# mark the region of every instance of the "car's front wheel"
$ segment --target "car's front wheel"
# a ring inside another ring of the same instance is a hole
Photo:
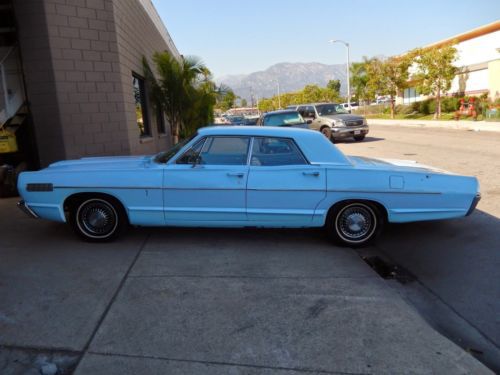
[[[95,242],[101,242],[110,241],[116,238],[127,227],[127,219],[123,207],[114,199],[107,197],[90,197],[82,200],[73,205],[70,215],[70,223],[77,234],[85,240]]]
[[[321,128],[321,132],[327,139],[331,140],[332,136],[332,132],[331,128],[325,126]]]
[[[375,239],[382,229],[383,223],[383,218],[379,210],[374,204],[366,202],[357,202],[353,201],[339,204],[332,208],[328,216],[326,224],[326,229],[328,234],[335,242],[352,247],[360,247],[365,246]]]

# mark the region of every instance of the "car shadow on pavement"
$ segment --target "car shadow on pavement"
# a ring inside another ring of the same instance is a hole
[[[469,345],[476,345],[472,353],[491,368],[500,369],[500,321],[497,314],[500,309],[500,219],[481,210],[477,210],[470,216],[462,219],[389,225],[377,243],[377,248],[383,257],[414,275],[424,291],[445,307],[453,317],[436,316],[444,309],[437,307],[426,308],[431,312],[430,320],[442,326],[442,333],[453,339],[460,345],[464,345],[464,332],[475,332],[477,340],[469,338]],[[464,326],[453,326],[448,322],[454,319]],[[416,293],[409,284],[410,293]]]
[[[381,141],[385,140],[385,138],[373,137],[366,136],[362,141],[355,141],[354,139],[350,138],[343,139],[339,140],[336,140],[335,143],[367,143]]]

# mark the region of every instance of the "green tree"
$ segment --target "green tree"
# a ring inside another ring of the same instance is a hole
[[[237,98],[237,97],[232,90],[228,88],[224,93],[219,99],[217,105],[217,107],[223,111],[226,111],[232,108],[233,108],[234,105]]]
[[[278,107],[277,106],[275,103],[275,99],[274,101],[273,98],[265,98],[260,100],[259,99],[258,107],[259,111],[264,112],[266,112],[274,110]]]
[[[457,68],[452,64],[458,59],[457,51],[453,43],[437,47],[421,49],[414,51],[415,59],[417,66],[417,72],[413,78],[417,80],[417,87],[420,92],[427,95],[432,94],[436,100],[436,110],[434,118],[440,118],[441,114],[441,96],[450,89],[452,81],[457,73]]]
[[[334,80],[329,80],[327,84],[327,89],[331,90],[332,91],[338,95],[340,95],[341,84],[340,80],[336,79]]]
[[[244,98],[242,99],[241,100],[241,106],[243,107],[247,107],[248,104],[246,99]]]
[[[340,99],[339,93],[330,87],[323,88],[316,85],[306,85],[302,90],[294,92],[282,93],[280,96],[282,107],[286,107],[290,105],[296,105],[304,103],[317,102],[338,102]],[[273,98],[263,99],[259,102],[259,110],[264,112],[272,110],[278,109],[278,97],[276,96],[271,97]]]
[[[412,55],[404,55],[406,56],[394,57],[383,60],[377,59],[375,58],[370,60],[366,67],[367,77],[368,78],[367,85],[369,95],[386,95],[390,97],[390,104],[391,118],[394,118],[395,106],[395,99],[408,84],[409,74],[409,68],[413,62]]]
[[[190,56],[177,60],[167,52],[156,52],[152,58],[156,68],[156,75],[152,70],[147,59],[143,57],[144,74],[151,87],[151,92],[154,105],[162,108],[170,124],[173,142],[177,143],[181,135],[187,135],[199,127],[213,121],[213,110],[216,100],[221,94],[221,89],[214,84],[209,70],[198,58]]]
[[[323,93],[321,89],[318,85],[307,85],[303,88],[302,92],[303,102],[306,103],[318,102],[322,101],[323,97]]]
[[[362,101],[364,103],[368,102],[373,99],[373,94],[368,88],[368,79],[367,68],[370,63],[370,58],[369,60],[365,55],[362,62],[355,62],[351,63],[350,70],[350,74],[351,78],[350,80],[352,93],[353,93],[358,101]]]

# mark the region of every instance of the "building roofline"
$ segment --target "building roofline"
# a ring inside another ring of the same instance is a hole
[[[156,28],[166,43],[170,51],[176,59],[180,60],[182,57],[161,18],[151,0],[139,0],[139,2],[153,22]]]
[[[500,30],[500,21],[494,21],[494,22],[484,25],[468,31],[442,40],[434,43],[432,43],[423,47],[425,49],[431,48],[438,47],[454,42],[462,42]]]

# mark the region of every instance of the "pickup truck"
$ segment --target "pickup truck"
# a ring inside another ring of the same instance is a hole
[[[356,141],[362,141],[365,137],[369,130],[366,119],[362,116],[350,114],[341,104],[331,103],[312,103],[293,106],[309,124],[310,129],[319,131],[329,139],[333,141],[352,137]]]

